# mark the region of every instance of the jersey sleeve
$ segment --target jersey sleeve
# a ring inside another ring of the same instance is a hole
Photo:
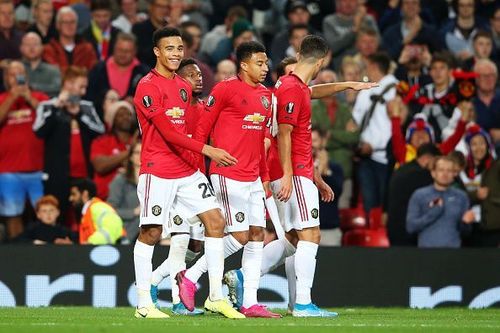
[[[109,150],[108,152],[108,147],[105,141],[103,140],[104,136],[101,136],[92,141],[90,155],[90,160],[94,159],[98,156],[106,155],[110,155]]]
[[[209,136],[212,130],[215,123],[224,107],[225,101],[225,97],[227,89],[227,85],[224,81],[215,86],[211,92],[204,107],[204,111],[200,116],[196,130],[193,137],[196,140],[202,142],[207,142]]]
[[[159,88],[155,85],[151,83],[147,82],[143,82],[138,85],[134,99],[134,102],[136,110],[141,113],[149,120],[151,119],[159,113],[163,111],[162,107],[163,103],[163,96]]]
[[[303,99],[304,101],[303,91],[298,87],[290,87],[290,88],[283,90],[278,89],[275,93],[277,100],[277,118],[278,124],[289,124],[295,126],[298,124],[299,112],[302,107]]]

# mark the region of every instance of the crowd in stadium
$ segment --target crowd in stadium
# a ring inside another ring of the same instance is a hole
[[[324,36],[330,48],[328,60],[312,84],[346,81],[379,81],[379,87],[359,92],[352,90],[312,101],[313,154],[317,168],[336,194],[335,202],[320,204],[322,245],[349,245],[348,229],[386,230],[390,246],[452,247],[500,245],[500,128],[500,95],[498,76],[500,61],[500,6],[497,0],[152,0],[94,0],[90,1],[54,0],[0,0],[0,220],[0,243],[69,244],[133,243],[137,236],[140,210],[136,192],[141,146],[133,99],[137,83],[155,64],[151,34],[165,25],[182,30],[185,58],[193,58],[201,70],[203,82],[199,98],[206,99],[216,83],[237,74],[234,49],[243,42],[257,39],[266,46],[271,68],[265,85],[271,87],[293,62],[302,40],[309,33]],[[111,237],[92,237],[84,227],[101,218]],[[81,214],[94,198],[100,199],[93,214]],[[274,236],[271,223],[267,240]],[[447,155],[436,162],[436,156]]]

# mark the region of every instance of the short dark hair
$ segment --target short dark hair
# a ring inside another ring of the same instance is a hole
[[[484,30],[478,30],[476,34],[475,34],[473,38],[473,42],[476,42],[477,39],[482,37],[484,38],[491,39],[489,40],[493,41],[493,37],[491,33],[491,32]]]
[[[317,132],[321,138],[326,138],[327,136],[327,131],[323,128],[319,126],[315,125],[313,125],[311,129],[311,132]]]
[[[79,192],[84,193],[82,192],[87,191],[89,195],[89,198],[92,198],[96,196],[97,192],[96,186],[94,182],[91,179],[87,178],[76,178],[71,181],[71,187],[75,187],[77,188]]]
[[[368,56],[368,60],[377,66],[381,72],[385,75],[385,74],[389,73],[389,71],[391,63],[391,59],[387,53],[383,52],[375,52],[375,53]]]
[[[264,45],[259,42],[255,41],[251,41],[249,42],[245,42],[239,45],[236,50],[236,61],[237,67],[239,70],[240,66],[241,62],[242,62],[249,59],[253,54],[262,52],[265,53],[266,51]]]
[[[183,30],[190,27],[195,27],[201,30],[202,30],[201,25],[194,21],[185,21],[180,24],[179,28]]]
[[[163,27],[156,30],[153,34],[153,45],[154,47],[158,47],[159,42],[162,38],[173,37],[180,37],[182,38],[181,32],[176,28],[167,27]]]
[[[308,25],[304,24],[296,24],[291,26],[290,26],[288,30],[288,37],[290,38],[295,30],[301,30],[303,29],[308,31],[309,33],[309,29]]]
[[[285,58],[277,65],[276,70],[277,76],[278,78],[284,75],[285,75],[285,70],[288,65],[297,63],[297,59],[294,57],[293,57],[290,56]]]
[[[190,48],[193,46],[194,42],[194,38],[190,33],[185,30],[180,30],[181,34],[181,39],[182,37],[183,43],[187,46],[185,47]]]
[[[329,48],[324,38],[320,36],[314,35],[307,35],[301,42],[299,54],[302,59],[307,59],[312,58],[316,60],[322,59],[328,54]]]
[[[243,6],[238,5],[230,7],[226,15],[226,18],[230,18],[234,17],[241,18],[246,18],[248,17],[248,13],[246,9]]]
[[[461,169],[465,168],[467,161],[465,155],[461,152],[456,150],[449,153],[448,156],[450,158],[454,161],[454,163],[458,165]]]
[[[185,66],[192,65],[198,65],[197,61],[195,59],[191,58],[186,58],[182,59],[179,66],[177,70],[177,72],[180,72]]]
[[[90,6],[90,11],[92,12],[98,10],[106,10],[111,12],[112,10],[112,5],[110,0],[92,0]]]
[[[441,62],[445,63],[448,67],[449,69],[456,68],[455,59],[452,54],[448,51],[441,51],[439,52],[435,52],[432,56],[431,62],[430,64],[431,68],[433,64],[437,62]]]
[[[430,155],[434,157],[436,156],[440,156],[441,155],[441,151],[437,148],[435,144],[431,143],[427,143],[422,145],[417,149],[417,158],[421,157],[425,155]]]

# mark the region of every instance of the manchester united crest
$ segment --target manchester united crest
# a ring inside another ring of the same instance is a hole
[[[317,208],[315,208],[311,210],[311,214],[312,218],[317,219],[319,215],[319,212]]]
[[[244,221],[245,217],[244,213],[243,212],[239,212],[235,215],[236,221],[240,223]]]
[[[152,214],[155,216],[159,216],[161,214],[162,210],[162,208],[158,205],[156,205],[152,207]]]
[[[266,98],[268,97],[262,96],[261,99],[262,104],[266,110],[267,109],[268,109],[270,105],[270,103],[268,99]]]
[[[187,91],[183,88],[180,89],[180,93],[181,99],[185,102],[187,102],[188,98],[188,94]]]
[[[178,215],[175,215],[173,219],[174,224],[177,225],[181,225],[183,223],[183,219]]]

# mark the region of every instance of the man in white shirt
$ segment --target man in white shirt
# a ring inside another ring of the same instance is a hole
[[[386,148],[391,136],[391,123],[387,114],[386,103],[396,97],[395,85],[397,80],[389,71],[391,61],[387,54],[381,53],[376,53],[368,57],[367,70],[368,80],[380,83],[378,87],[360,92],[357,97],[353,110],[353,117],[360,128],[361,137],[358,149],[358,154],[361,158],[358,170],[358,176],[362,194],[364,208],[367,213],[373,208],[382,205],[388,180],[389,170]]]

